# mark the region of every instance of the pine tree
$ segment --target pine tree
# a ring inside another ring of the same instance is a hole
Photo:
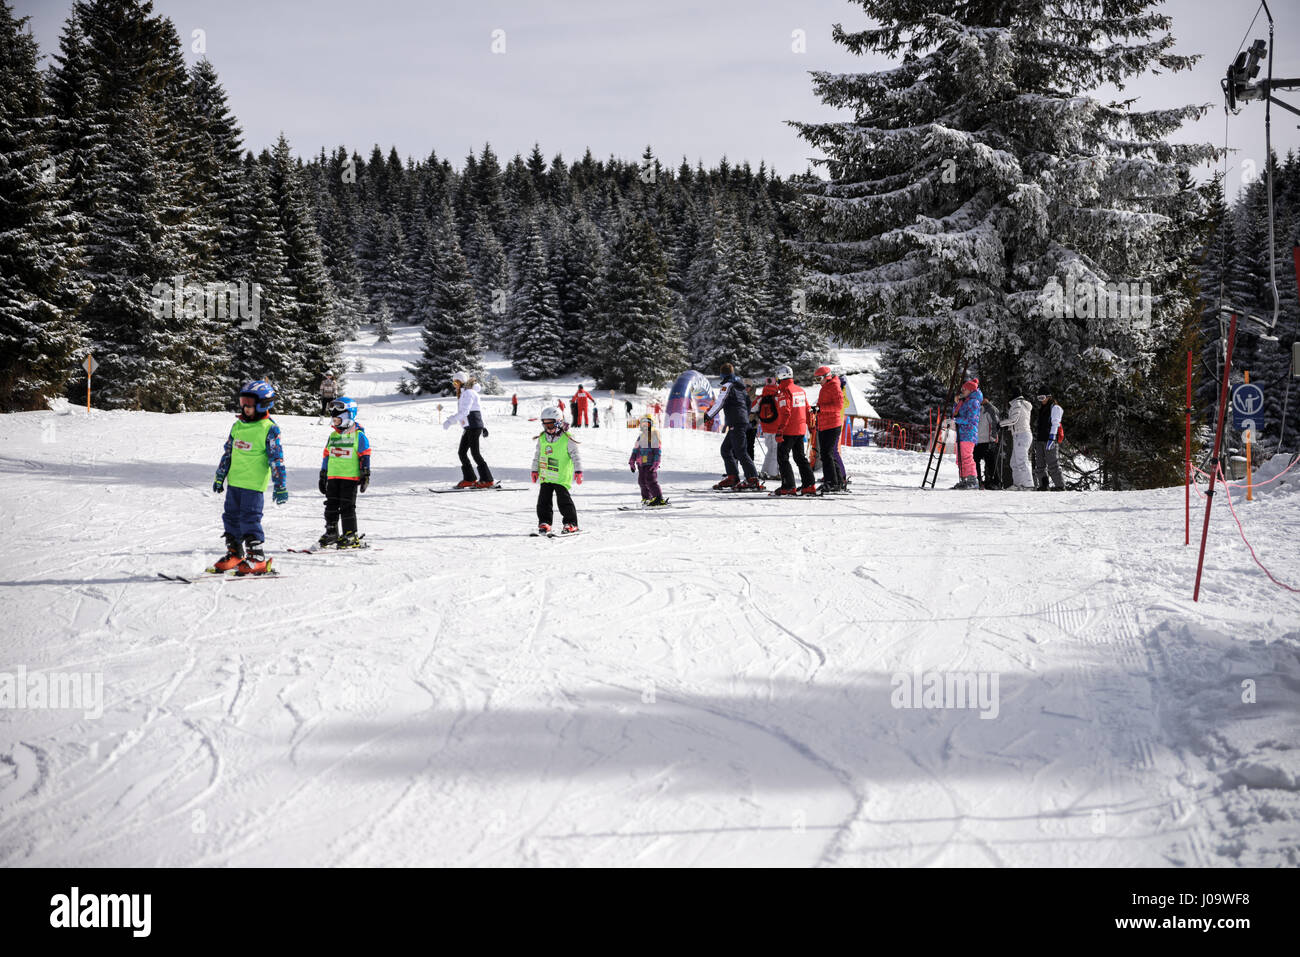
[[[850,121],[796,124],[804,138],[826,152],[830,182],[808,186],[796,210],[809,272],[810,299],[829,314],[834,331],[852,342],[891,337],[951,360],[960,352],[988,378],[1051,381],[1076,423],[1075,440],[1089,444],[1116,403],[1140,404],[1147,400],[1143,379],[1181,338],[1186,305],[1174,276],[1192,267],[1176,261],[1178,242],[1168,229],[1181,196],[1177,172],[1215,155],[1209,145],[1171,145],[1164,138],[1204,110],[1195,106],[1142,112],[1088,95],[1103,83],[1120,84],[1152,69],[1181,72],[1195,61],[1171,53],[1170,18],[1149,10],[1155,0],[1134,0],[1116,11],[1104,0],[1062,0],[994,5],[904,0],[857,0],[879,25],[851,33],[836,26],[834,38],[853,52],[905,53],[893,69],[863,74],[814,74],[816,91],[828,105],[852,109]],[[1091,284],[1115,281],[1152,283],[1141,322],[1131,316],[1051,318],[1047,292],[1071,278]]]
[[[926,364],[923,356],[915,350],[890,343],[881,353],[869,398],[873,408],[884,418],[907,423],[928,423],[930,410],[943,407],[946,400],[946,386]]]
[[[376,344],[390,343],[392,330],[392,318],[387,309],[381,311],[376,326]]]
[[[519,281],[510,301],[508,325],[512,332],[511,359],[516,370],[524,380],[557,376],[566,364],[565,346],[559,303],[551,280],[545,253],[544,242],[537,219],[530,220],[520,268]]]
[[[455,230],[451,228],[434,240],[428,251],[430,284],[421,297],[424,304],[422,339],[424,344],[421,359],[410,369],[422,392],[444,393],[452,391],[452,374],[461,369],[473,372],[482,370],[482,318],[468,265],[459,247]]]
[[[284,398],[281,407],[291,411],[310,412],[314,406],[320,383],[328,370],[342,370],[341,333],[338,320],[338,304],[325,267],[320,241],[298,172],[285,137],[281,134],[271,155],[268,167],[270,189],[279,215],[279,223],[285,239],[286,275],[291,295],[288,317],[297,335],[297,355],[306,377],[294,381],[275,383]]]
[[[761,352],[759,362],[761,369],[769,373],[781,364],[789,364],[800,381],[808,381],[817,366],[835,361],[823,328],[824,320],[809,302],[793,251],[777,236],[769,242],[764,260],[763,293],[761,301],[760,340]]]
[[[80,254],[76,221],[68,202],[60,197],[48,122],[51,111],[36,64],[38,53],[34,39],[24,30],[26,19],[15,19],[7,0],[0,0],[0,411],[40,409],[46,398],[63,393],[83,350],[82,327],[76,316],[86,291],[75,276]]]
[[[600,377],[603,386],[635,394],[640,383],[659,385],[686,369],[686,349],[672,314],[671,298],[667,285],[667,265],[650,224],[644,218],[632,217],[622,223],[611,248],[601,283],[599,306],[603,327],[596,335],[595,371]]]
[[[694,323],[690,340],[691,362],[698,368],[714,371],[724,362],[731,362],[736,369],[755,374],[762,365],[760,275],[751,266],[762,262],[755,253],[751,237],[741,237],[738,225],[729,217],[722,217],[702,240],[691,268],[689,302]]]

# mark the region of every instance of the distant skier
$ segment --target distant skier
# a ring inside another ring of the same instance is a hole
[[[1013,445],[1011,456],[1013,490],[1030,490],[1035,486],[1029,461],[1029,452],[1032,440],[1031,425],[1032,405],[1022,392],[1010,404],[1007,418],[1001,421],[1001,425],[1012,429]]]
[[[805,390],[793,382],[793,372],[787,364],[776,369],[775,375],[778,380],[776,433],[780,436],[778,462],[782,485],[775,494],[784,496],[800,494],[814,496],[817,492],[814,474],[809,464],[804,447],[805,438],[808,430],[809,410]],[[799,471],[800,485],[796,487],[794,472],[789,460],[792,454]]]
[[[953,412],[957,433],[957,452],[960,480],[951,488],[965,490],[976,490],[980,488],[974,457],[974,449],[978,439],[980,410],[983,397],[977,377],[963,383],[956,398]]]
[[[828,366],[822,365],[815,370],[814,377],[821,386],[816,403],[816,431],[820,460],[822,464],[823,486],[826,492],[846,491],[846,472],[839,449],[844,420],[844,393],[839,376],[832,373]]]
[[[778,387],[775,377],[768,376],[760,394],[756,398],[751,410],[755,419],[759,424],[759,438],[763,445],[764,452],[760,475],[765,480],[779,477],[778,453],[779,437],[775,427],[778,416],[776,396]]]
[[[642,498],[642,505],[649,507],[658,507],[668,504],[662,493],[657,477],[658,470],[660,466],[662,449],[660,436],[652,417],[646,414],[639,421],[639,432],[629,459],[630,469],[637,474]]]
[[[1038,408],[1034,425],[1034,441],[1032,446],[1035,486],[1040,491],[1048,490],[1048,477],[1051,477],[1051,490],[1058,491],[1064,490],[1064,482],[1059,463],[1059,443],[1062,432],[1063,411],[1051,394],[1037,396]]]
[[[517,394],[512,394],[511,402],[512,410],[512,416],[517,416],[518,406],[518,398]]]
[[[593,400],[591,394],[585,390],[584,385],[580,384],[572,399],[573,414],[572,418],[574,427],[585,427],[589,425],[588,418],[588,406]]]
[[[721,382],[717,396],[704,418],[705,429],[711,429],[713,420],[721,414],[727,431],[722,443],[721,452],[726,472],[726,476],[712,487],[716,490],[737,487],[746,490],[757,490],[763,488],[752,459],[746,451],[745,441],[749,417],[749,401],[743,382],[735,375],[732,363],[723,363],[720,368]],[[742,469],[745,476],[743,483],[738,476]]]
[[[592,428],[599,428],[599,410],[598,403],[593,399],[591,404],[592,418]]]
[[[212,566],[217,571],[236,570],[236,574],[264,574],[271,570],[271,560],[266,558],[263,550],[264,536],[262,525],[264,494],[269,481],[274,483],[274,501],[279,506],[288,500],[287,482],[279,426],[269,417],[276,398],[275,390],[265,379],[246,383],[239,393],[240,415],[230,430],[213,483],[213,492],[226,492],[223,522],[227,555]]]
[[[324,509],[325,531],[317,543],[322,547],[336,546],[341,549],[359,547],[356,505],[358,492],[364,493],[368,487],[371,473],[371,446],[364,430],[356,420],[358,410],[357,403],[349,397],[340,397],[331,403],[332,429],[324,448],[320,469],[318,486],[320,493],[326,497]],[[340,518],[342,522],[342,537],[339,533]]]
[[[328,411],[330,402],[337,396],[337,391],[338,387],[333,375],[332,371],[327,371],[319,389],[321,404],[321,410],[320,415],[325,416]]]
[[[470,372],[458,371],[453,376],[453,384],[458,396],[458,407],[456,412],[443,422],[443,429],[449,429],[453,424],[460,423],[463,429],[458,454],[462,466],[463,478],[455,487],[460,488],[491,488],[494,482],[491,472],[479,449],[480,438],[487,438],[488,432],[483,421],[479,396],[481,388]],[[478,469],[477,481],[470,459],[471,454]]]
[[[631,401],[625,399],[624,403],[625,407],[625,419],[630,419],[633,414],[633,405]]]
[[[554,500],[558,499],[563,525],[562,534],[571,534],[579,532],[576,508],[570,494],[572,483],[582,484],[583,474],[578,441],[569,434],[561,412],[557,407],[546,407],[541,414],[542,432],[538,435],[531,468],[531,478],[534,483],[540,482],[537,506],[538,532],[546,535],[551,530]]]
[[[1002,488],[1002,482],[998,466],[999,456],[1000,412],[990,400],[984,398],[981,403],[974,457],[977,471],[977,480],[983,489]]]

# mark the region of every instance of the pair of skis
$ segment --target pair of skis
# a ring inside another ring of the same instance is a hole
[[[251,573],[237,574],[233,569],[225,571],[217,571],[212,568],[204,570],[202,576],[189,577],[178,575],[173,575],[160,572],[156,573],[159,578],[169,581],[190,584],[203,580],[240,580],[277,578],[282,577],[276,569],[270,568],[265,572],[258,574]]]
[[[495,490],[500,491],[520,491],[525,490],[524,487],[503,487],[500,482],[496,482],[492,486],[480,488],[476,487],[459,487],[439,488],[427,487],[423,489],[415,488],[411,489],[416,492],[427,491],[436,494],[459,492],[482,492]]]

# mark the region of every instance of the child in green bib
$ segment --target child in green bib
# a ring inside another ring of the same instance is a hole
[[[277,505],[286,503],[288,496],[280,430],[268,415],[275,401],[275,390],[265,379],[246,383],[239,395],[241,414],[231,428],[213,483],[213,492],[226,494],[223,521],[227,554],[209,570],[222,573],[233,568],[237,574],[263,574],[271,571],[271,560],[266,558],[263,549],[264,535],[261,523],[265,490],[269,482],[274,483],[274,500]]]
[[[332,400],[329,407],[333,428],[324,448],[318,486],[321,494],[325,495],[325,532],[319,540],[319,547],[355,548],[364,546],[358,533],[356,510],[357,493],[366,491],[370,478],[371,446],[364,430],[356,421],[357,403],[347,396]],[[339,535],[340,517],[344,534]]]
[[[582,484],[583,476],[579,444],[568,432],[560,410],[552,405],[542,410],[541,416],[543,431],[538,437],[533,459],[531,476],[534,483],[540,482],[537,514],[539,523],[538,533],[550,534],[553,517],[553,500],[558,499],[563,523],[562,534],[574,534],[579,531],[576,508],[569,491],[573,483]]]

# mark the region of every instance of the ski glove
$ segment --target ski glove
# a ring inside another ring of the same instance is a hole
[[[489,434],[487,427],[483,427],[482,430],[482,436],[483,438],[487,438]]]
[[[637,471],[637,466],[634,462],[630,466],[630,471],[634,473]]]
[[[288,493],[287,488],[279,488],[274,491],[274,501],[276,505],[280,505],[285,504],[288,500]]]
[[[1055,444],[1055,440],[1049,440],[1046,444],[1046,450],[1050,451],[1054,448]]]
[[[359,490],[362,494],[367,490],[370,479],[370,472],[368,469],[363,471],[360,478]]]
[[[214,477],[213,488],[214,493],[221,493],[224,489],[224,478],[221,476]]]
[[[575,480],[578,485],[581,485],[583,481],[583,474],[580,470],[579,472],[575,472]]]
[[[538,483],[539,473],[534,470],[531,474],[531,479],[532,483]]]
[[[444,422],[443,425],[444,430],[449,429],[455,420],[453,419],[449,419]]]
[[[320,494],[325,495],[327,494],[327,472],[323,469],[319,474],[318,486]]]

